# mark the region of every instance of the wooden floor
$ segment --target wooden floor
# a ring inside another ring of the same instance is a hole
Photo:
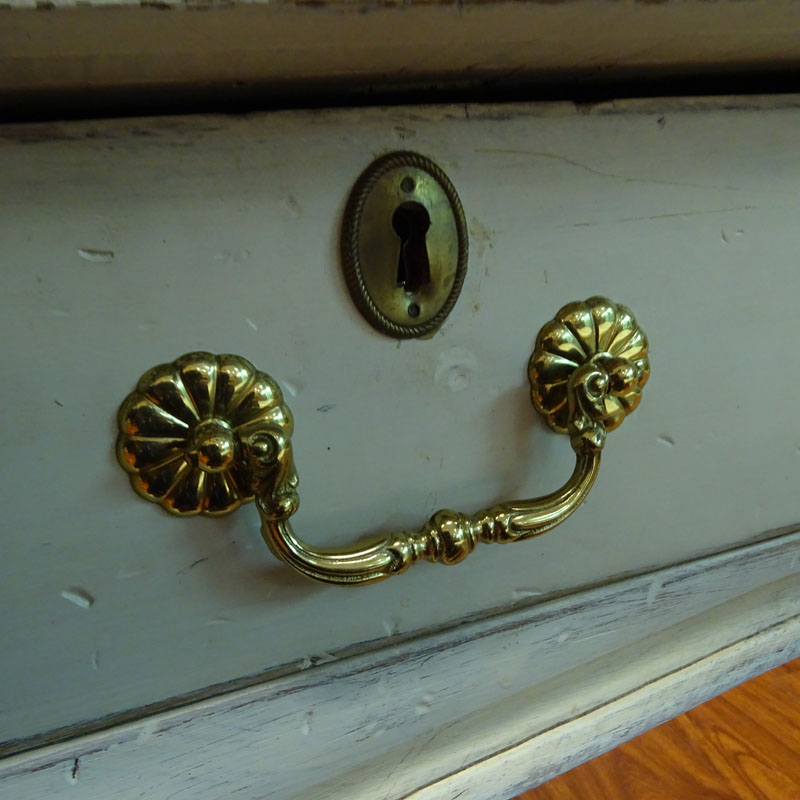
[[[520,796],[520,800],[800,800],[800,660],[796,660],[752,680],[612,751]]]

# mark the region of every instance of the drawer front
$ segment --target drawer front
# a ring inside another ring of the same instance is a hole
[[[0,129],[0,247],[4,266],[2,419],[5,513],[1,586],[4,642],[2,740],[9,741],[192,694],[243,677],[284,673],[409,634],[733,546],[798,519],[795,483],[800,467],[800,424],[795,412],[800,169],[795,150],[800,108],[785,97],[779,102],[639,101],[582,109],[564,105],[379,109],[16,126]],[[303,504],[293,520],[299,534],[316,546],[341,546],[367,533],[416,528],[438,507],[475,510],[500,500],[544,494],[568,478],[573,458],[567,440],[548,431],[531,407],[525,367],[538,329],[565,303],[599,293],[632,308],[651,340],[652,376],[637,414],[610,436],[598,482],[584,507],[552,534],[512,546],[483,546],[457,568],[423,564],[390,581],[360,589],[309,583],[272,558],[260,538],[257,512],[251,504],[224,518],[174,518],[135,496],[114,455],[117,407],[145,369],[194,350],[241,354],[278,379],[295,416],[294,448]],[[469,265],[461,296],[441,329],[430,338],[398,342],[373,330],[358,313],[344,283],[338,253],[343,210],[354,180],[376,155],[409,147],[434,159],[450,177],[463,203],[470,236]]]

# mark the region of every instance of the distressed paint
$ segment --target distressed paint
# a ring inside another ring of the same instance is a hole
[[[577,109],[570,105],[379,109],[16,126],[0,128],[0,245],[4,269],[3,366],[15,379],[2,382],[4,490],[4,556],[0,568],[4,653],[0,685],[13,686],[0,707],[2,741],[19,739],[147,706],[211,694],[216,685],[279,676],[406,637],[748,542],[763,531],[797,523],[800,423],[795,408],[796,306],[800,165],[795,156],[800,111],[795,98],[629,102]],[[553,534],[515,546],[489,546],[457,568],[422,565],[405,576],[360,591],[317,586],[296,578],[266,552],[252,506],[222,520],[171,519],[135,496],[113,456],[115,410],[143,369],[192,349],[240,352],[281,381],[296,417],[295,451],[302,481],[297,531],[318,545],[342,543],[366,531],[417,525],[440,505],[470,510],[500,499],[550,491],[571,471],[569,444],[544,429],[527,400],[525,366],[537,329],[563,302],[601,292],[632,307],[653,342],[653,376],[637,414],[611,437],[599,479],[584,509]],[[374,154],[399,146],[402,138],[443,165],[461,194],[474,240],[463,296],[441,332],[428,341],[396,343],[372,332],[353,309],[337,264],[337,231],[350,184]],[[81,608],[60,594],[78,586],[94,600]],[[113,260],[89,261],[78,252],[113,253]],[[652,608],[658,608],[664,592],[647,585]]]
[[[745,679],[800,654],[800,573],[790,566],[800,549],[800,532],[734,551],[466,624],[435,635],[402,642],[378,652],[332,662],[295,675],[0,761],[0,793],[16,800],[38,800],[42,797],[142,797],[161,800],[187,794],[199,800],[226,800],[230,797],[320,800],[347,798],[438,800],[504,800],[667,719]],[[664,587],[658,604],[649,601],[651,585]],[[80,794],[69,794],[77,778]]]

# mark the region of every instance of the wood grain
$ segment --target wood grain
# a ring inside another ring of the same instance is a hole
[[[799,57],[792,0],[773,0],[754,11],[751,3],[732,2],[632,3],[460,2],[390,3],[379,0],[335,0],[226,3],[223,9],[207,3],[199,14],[194,0],[164,0],[142,5],[136,0],[58,0],[54,5],[71,13],[58,13],[58,36],[52,36],[54,21],[44,13],[30,13],[35,0],[11,0],[0,7],[0,91],[72,90],[72,103],[80,102],[75,90],[144,88],[152,104],[170,88],[191,86],[193,93],[213,87],[238,94],[252,86],[290,94],[299,81],[312,87],[382,87],[418,85],[424,80],[470,87],[476,79],[501,80],[510,74],[571,81],[582,75],[656,76],[689,70],[748,69],[796,65]],[[107,36],[110,25],[119,35]],[[178,48],[186,58],[173,57]]]
[[[800,660],[794,660],[738,687],[647,733],[520,796],[517,800],[567,800],[590,797],[594,800],[663,800],[667,798],[737,800],[780,800],[800,797]]]

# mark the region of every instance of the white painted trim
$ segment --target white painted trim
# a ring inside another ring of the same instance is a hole
[[[793,616],[661,677],[643,684],[621,696],[541,732],[518,744],[432,783],[407,797],[411,800],[439,800],[446,798],[481,798],[485,800],[502,800],[539,785],[580,764],[592,759],[702,703],[770,669],[800,656],[800,616]]]
[[[346,798],[438,800],[458,798],[502,799],[552,776],[764,670],[800,654],[800,533],[795,532],[739,549],[469,623],[368,654],[320,665],[304,672],[0,761],[0,795],[18,800],[46,797],[116,798],[304,798]]]

